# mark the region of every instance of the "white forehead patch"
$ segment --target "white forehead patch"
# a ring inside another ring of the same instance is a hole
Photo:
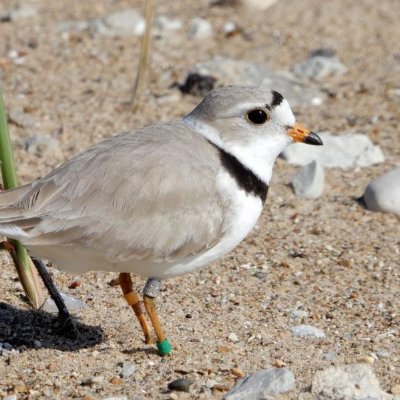
[[[271,114],[272,114],[274,120],[279,124],[284,126],[288,125],[289,126],[293,126],[295,123],[295,117],[293,113],[289,104],[286,99],[283,99],[280,104],[275,106],[272,110]]]

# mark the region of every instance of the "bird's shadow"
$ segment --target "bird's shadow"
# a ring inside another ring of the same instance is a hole
[[[103,341],[103,330],[98,326],[93,326],[84,324],[74,319],[72,324],[61,319],[56,315],[48,313],[43,311],[18,309],[6,303],[0,302],[0,342],[9,343],[12,347],[21,351],[32,348],[51,348],[63,351],[72,351],[93,346]]]

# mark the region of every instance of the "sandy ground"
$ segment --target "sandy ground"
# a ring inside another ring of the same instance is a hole
[[[199,273],[166,282],[159,303],[160,313],[175,350],[170,358],[160,358],[154,349],[143,344],[137,322],[121,296],[119,288],[107,285],[115,276],[109,273],[89,273],[78,278],[80,287],[67,289],[74,278],[50,268],[60,289],[84,301],[89,306],[78,314],[82,337],[78,340],[67,339],[61,334],[54,316],[32,312],[26,302],[11,262],[5,253],[1,255],[0,308],[0,342],[8,342],[19,351],[0,357],[0,396],[17,392],[20,399],[97,399],[125,395],[129,398],[170,398],[167,383],[183,375],[193,381],[190,394],[172,394],[173,398],[219,398],[237,379],[232,367],[247,373],[273,366],[287,365],[296,375],[296,388],[284,398],[297,398],[299,393],[309,391],[315,371],[332,365],[340,365],[362,359],[371,361],[371,354],[386,350],[386,357],[376,359],[372,366],[386,392],[400,381],[400,226],[398,217],[366,211],[355,202],[371,179],[395,166],[400,160],[399,129],[399,103],[389,94],[400,82],[399,9],[397,0],[357,1],[282,0],[263,13],[228,7],[209,7],[208,2],[158,2],[157,13],[181,18],[185,28],[154,41],[150,86],[140,113],[132,114],[128,106],[139,50],[139,38],[110,38],[85,32],[61,34],[56,25],[64,20],[84,20],[141,4],[137,1],[117,0],[56,2],[48,0],[29,1],[39,12],[33,18],[0,23],[0,77],[8,110],[18,115],[23,109],[26,123],[10,124],[21,182],[26,182],[43,175],[62,162],[88,146],[116,132],[179,117],[192,109],[199,99],[169,88],[175,79],[182,81],[193,63],[221,54],[248,61],[261,62],[277,70],[287,70],[317,48],[332,46],[349,70],[347,75],[329,78],[319,85],[335,94],[319,107],[299,107],[295,109],[298,119],[315,131],[362,132],[382,147],[387,161],[379,166],[347,171],[333,169],[326,171],[325,194],[317,200],[298,200],[288,185],[296,169],[278,159],[265,211],[255,230],[236,250]],[[23,141],[37,133],[57,137],[61,150],[41,157],[25,150]],[[189,42],[186,35],[190,19],[196,16],[207,17],[215,29],[213,39]],[[327,339],[313,340],[292,337],[289,328],[302,322],[315,326],[325,331]],[[225,38],[221,28],[226,21],[235,21],[248,34]],[[118,381],[119,362],[128,361],[135,365],[137,371],[130,377]],[[306,310],[310,315],[301,321],[291,319],[290,312],[297,309]],[[84,378],[97,375],[105,377],[102,382],[87,386],[80,384]],[[25,61],[18,66],[9,55],[14,49]],[[4,0],[0,3],[5,9],[14,8],[18,1]],[[217,385],[211,390],[201,388],[213,381]],[[232,332],[239,337],[236,343],[227,338]],[[139,290],[143,283],[138,277],[135,282]],[[330,353],[336,354],[333,360],[325,356]],[[293,249],[302,255],[293,258]]]

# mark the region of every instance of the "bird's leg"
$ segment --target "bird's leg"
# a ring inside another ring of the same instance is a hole
[[[129,273],[120,273],[119,278],[119,282],[123,292],[125,298],[127,302],[132,308],[139,322],[145,337],[145,343],[148,344],[152,343],[149,327],[144,313],[142,309],[141,302],[136,292],[134,291],[131,277]]]
[[[35,257],[31,256],[31,258],[41,278],[57,308],[59,313],[58,315],[65,323],[65,327],[69,328],[70,332],[77,338],[79,337],[79,332],[74,320],[68,310],[62,297],[45,266],[43,262]]]
[[[161,325],[155,306],[155,299],[159,293],[159,291],[162,283],[158,280],[152,278],[147,280],[144,290],[143,300],[145,308],[150,319],[157,337],[157,347],[159,352],[161,356],[168,355],[171,351],[171,345],[166,337]]]
[[[77,338],[79,336],[79,332],[71,315],[60,293],[54,283],[51,277],[42,261],[31,256],[32,261],[36,268],[42,280],[48,291],[58,310],[58,316],[65,322],[65,326],[69,328],[71,333]],[[16,253],[16,249],[12,242],[7,240],[0,243],[0,250],[3,249],[8,251],[12,255]]]

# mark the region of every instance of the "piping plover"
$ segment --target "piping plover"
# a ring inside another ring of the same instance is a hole
[[[232,86],[217,89],[209,93],[195,109],[181,120],[149,126],[139,130],[126,132],[110,138],[96,145],[62,165],[46,176],[30,184],[0,193],[0,235],[21,241],[34,256],[50,260],[66,272],[80,273],[95,270],[120,272],[119,281],[126,299],[135,311],[145,335],[146,342],[150,342],[150,334],[139,296],[134,292],[129,272],[148,278],[144,291],[143,301],[157,336],[157,345],[161,354],[170,353],[170,345],[161,327],[154,304],[162,280],[195,271],[224,255],[241,242],[254,226],[261,213],[266,198],[275,159],[292,141],[318,145],[323,144],[318,136],[297,124],[288,103],[281,94],[264,87],[244,87]]]

